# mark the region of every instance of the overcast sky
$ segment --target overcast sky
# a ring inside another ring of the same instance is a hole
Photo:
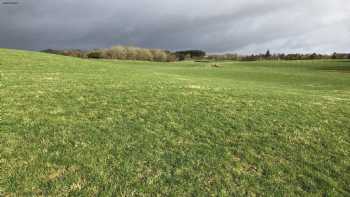
[[[207,51],[220,53],[225,52],[252,53],[264,52],[269,49],[273,52],[313,52],[330,53],[335,51],[342,52],[350,52],[350,0],[122,0],[0,0],[0,48],[34,49],[35,50],[51,48],[57,49],[70,48],[79,48],[83,49],[107,47],[120,44],[173,50],[186,49],[202,49]],[[10,1],[18,1],[17,5],[3,4]]]

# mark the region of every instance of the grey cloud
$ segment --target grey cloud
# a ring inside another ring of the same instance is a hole
[[[350,51],[350,40],[348,36],[350,32],[350,2],[346,0],[315,0],[303,1],[281,0],[252,0],[248,1],[238,0],[223,0],[219,1],[209,0],[132,0],[128,1],[110,0],[20,0],[20,5],[0,5],[0,47],[27,49],[66,48],[93,48],[106,47],[117,44],[132,45],[155,48],[163,48],[171,50],[184,49],[203,49],[209,52],[238,52],[242,53],[263,52],[268,49],[277,52],[320,52],[329,53],[333,51]]]

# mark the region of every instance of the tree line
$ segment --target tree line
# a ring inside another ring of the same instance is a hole
[[[117,45],[119,46],[114,46],[110,48],[101,49],[87,50],[86,51],[77,49],[63,50],[57,50],[51,49],[43,50],[42,52],[68,56],[83,58],[106,59],[132,60],[153,61],[163,62],[167,62],[187,60],[198,59],[202,59],[206,57],[206,52],[199,50],[190,50],[171,52],[166,50],[158,49],[152,49],[136,47],[128,46],[123,46]]]
[[[307,54],[296,53],[294,54],[287,54],[281,53],[275,54],[271,54],[269,50],[264,54],[240,55],[236,54],[232,54],[228,53],[229,54],[212,55],[208,55],[207,58],[209,60],[223,61],[227,60],[234,61],[248,61],[269,60],[307,60],[326,59],[350,59],[350,53],[333,53],[332,55],[322,54],[313,53]]]
[[[222,61],[247,61],[270,60],[305,60],[328,59],[350,59],[350,53],[334,53],[330,55],[320,54],[315,53],[307,54],[287,54],[281,53],[275,54],[271,54],[269,50],[264,54],[241,55],[228,53],[226,54],[215,54],[207,55],[205,51],[199,50],[189,50],[172,52],[170,51],[159,49],[152,49],[128,46],[118,46],[120,45],[109,48],[89,50],[86,51],[82,50],[54,50],[50,49],[42,51],[44,52],[63,55],[83,58],[106,59],[133,60],[168,62],[190,60]]]
[[[105,59],[133,60],[154,61],[164,62],[167,61],[175,61],[175,56],[171,52],[159,49],[151,49],[135,47],[127,46],[114,46],[110,48],[89,50],[87,51],[81,50],[54,50],[50,49],[42,51],[44,52],[62,55],[76,57],[84,58]]]

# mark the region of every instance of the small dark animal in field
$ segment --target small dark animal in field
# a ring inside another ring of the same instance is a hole
[[[212,64],[211,67],[217,68],[224,67],[222,65],[216,64]]]

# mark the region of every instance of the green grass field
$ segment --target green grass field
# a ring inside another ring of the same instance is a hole
[[[234,194],[240,196],[293,196],[297,195],[334,196],[350,196],[350,61],[268,61],[246,62],[220,62],[221,68],[210,67],[210,63],[183,62],[173,63],[154,63],[150,62],[86,60],[40,53],[0,49],[0,196],[38,196],[42,195],[57,196],[156,196],[230,196]]]

